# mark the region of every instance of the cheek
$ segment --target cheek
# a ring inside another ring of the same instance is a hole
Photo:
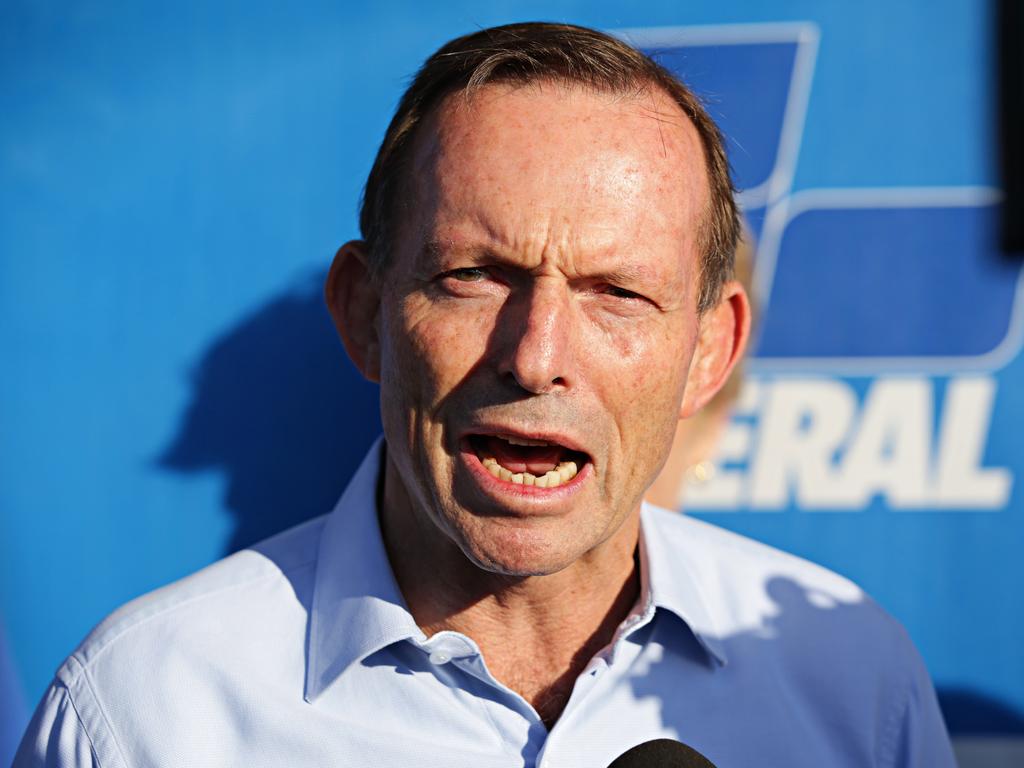
[[[482,317],[471,313],[446,311],[434,304],[410,298],[403,306],[389,335],[391,349],[395,350],[392,361],[391,377],[405,390],[415,391],[417,395],[414,399],[425,404],[436,403],[461,382],[482,357],[493,323],[487,324]]]
[[[663,322],[643,328],[632,327],[624,331],[607,330],[594,348],[601,350],[599,370],[596,374],[608,389],[625,403],[645,403],[652,406],[681,398],[693,344],[685,335]]]
[[[628,457],[629,471],[643,477],[650,476],[670,447],[678,421],[678,415],[685,385],[692,344],[685,334],[665,324],[642,330],[634,329],[623,335],[609,333],[600,356],[591,357],[589,376],[600,388],[600,397],[615,423],[621,455]]]

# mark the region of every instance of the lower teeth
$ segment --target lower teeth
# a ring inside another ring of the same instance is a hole
[[[578,468],[576,463],[572,461],[560,462],[556,468],[541,476],[537,476],[528,472],[514,473],[503,467],[492,456],[480,460],[484,467],[494,476],[511,483],[539,487],[552,488],[567,482],[578,474]]]

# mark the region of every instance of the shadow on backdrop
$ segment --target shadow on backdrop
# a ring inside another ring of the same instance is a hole
[[[1024,737],[1024,715],[1001,701],[976,690],[947,687],[940,687],[937,692],[939,700],[947,726],[952,734],[960,736],[1007,736]]]
[[[227,482],[225,504],[236,523],[226,553],[235,551],[331,509],[380,430],[378,388],[364,379],[352,366],[338,338],[322,298],[323,273],[305,279],[235,325],[205,351],[194,375],[192,398],[177,434],[158,459],[159,467],[185,473],[214,470],[223,471]]]

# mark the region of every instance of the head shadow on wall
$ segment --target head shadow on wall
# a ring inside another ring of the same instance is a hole
[[[158,458],[158,467],[178,472],[222,471],[226,478],[225,504],[236,524],[226,549],[230,553],[331,509],[380,429],[378,388],[360,375],[348,360],[322,299],[323,273],[304,279],[237,323],[206,349],[194,373],[192,398],[176,435]]]

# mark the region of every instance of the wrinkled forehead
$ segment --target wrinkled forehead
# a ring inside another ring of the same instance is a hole
[[[473,217],[484,211],[511,213],[511,201],[517,201],[519,216],[556,217],[572,214],[596,224],[609,217],[633,216],[637,228],[655,228],[694,244],[710,198],[705,158],[697,131],[678,105],[666,94],[653,87],[627,94],[599,92],[579,86],[545,82],[524,85],[493,84],[468,94],[461,92],[447,96],[419,127],[414,144],[406,188],[413,198],[413,207],[428,220],[441,209]]]

